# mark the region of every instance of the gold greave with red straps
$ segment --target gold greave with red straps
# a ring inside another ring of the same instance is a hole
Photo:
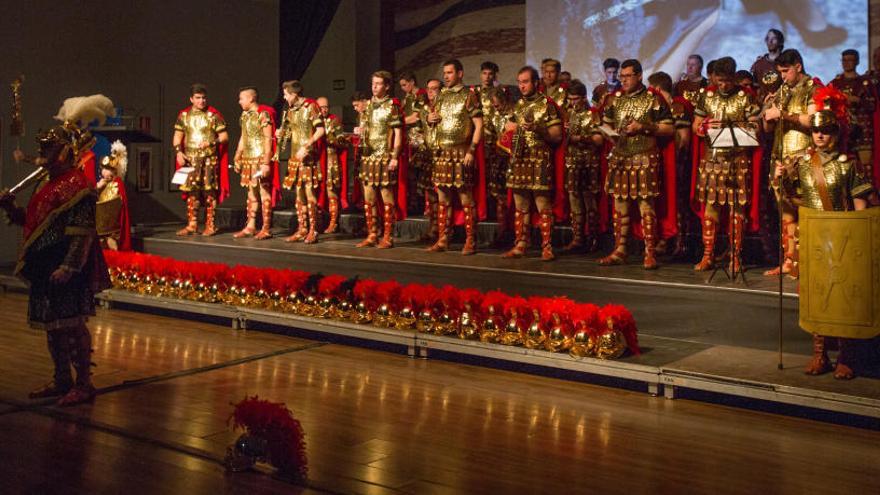
[[[657,230],[656,232],[657,223],[656,214],[652,211],[642,214],[642,227],[644,236],[645,250],[645,255],[643,265],[644,269],[654,269],[658,266],[655,255],[657,239]]]
[[[364,209],[365,219],[366,225],[367,237],[355,246],[359,248],[376,246],[378,238],[376,219],[376,203],[370,203],[364,202]]]
[[[297,200],[295,204],[297,223],[296,231],[291,235],[284,239],[287,242],[298,242],[304,240],[308,232],[307,217],[308,214],[307,207],[302,201]]]
[[[177,231],[176,235],[181,236],[185,236],[195,234],[197,231],[197,218],[199,206],[199,202],[198,197],[193,194],[189,194],[186,201],[187,213],[187,225],[183,228]]]
[[[616,265],[626,263],[627,251],[627,243],[630,223],[630,219],[629,215],[622,215],[615,209],[612,214],[612,221],[614,233],[615,244],[611,253],[597,261],[601,265]]]
[[[336,233],[338,229],[339,209],[339,198],[330,197],[328,200],[328,204],[329,220],[328,227],[324,231],[325,235],[326,234]]]
[[[255,235],[255,239],[260,240],[268,239],[272,237],[271,230],[270,232],[272,221],[272,208],[271,199],[266,199],[261,202],[262,223],[261,230]]]
[[[551,208],[546,208],[540,211],[540,222],[539,224],[541,236],[541,246],[542,250],[541,259],[544,261],[550,261],[556,259],[552,249],[552,233],[554,221],[553,212]]]
[[[742,250],[745,224],[746,220],[742,213],[735,213],[733,217],[733,222],[729,229],[733,247],[730,257],[729,271],[731,276],[734,276],[742,271]]]
[[[475,209],[473,205],[463,206],[464,219],[465,235],[466,233],[465,243],[461,253],[463,255],[472,255],[476,253],[475,242],[475,230],[476,226]]]
[[[711,269],[714,265],[714,251],[717,232],[717,220],[706,216],[702,222],[702,241],[704,249],[702,259],[693,267],[697,271],[705,271]]]
[[[393,202],[389,203],[385,202],[383,206],[383,235],[378,245],[378,249],[387,249],[393,247],[393,236],[395,220],[396,206]]]
[[[254,235],[256,230],[255,226],[255,222],[258,205],[258,201],[248,198],[246,204],[246,224],[244,228],[232,236],[235,238],[241,238]]]
[[[309,227],[303,243],[310,244],[315,244],[318,240],[317,224],[318,222],[318,208],[317,203],[313,201],[309,201],[307,207],[307,214]]]
[[[501,256],[507,258],[518,258],[524,256],[530,240],[529,229],[529,210],[523,210],[515,209],[514,218],[514,231],[515,237],[514,246],[508,251]]]
[[[217,232],[215,222],[217,202],[217,197],[212,194],[208,194],[205,199],[206,215],[206,219],[205,228],[202,233],[203,236],[214,236]]]
[[[428,251],[435,252],[441,252],[448,249],[449,237],[449,228],[448,228],[450,213],[450,204],[447,202],[437,202],[437,221],[438,237],[436,242],[428,248]]]
[[[572,240],[563,249],[563,251],[571,251],[579,249],[583,247],[585,243],[584,233],[585,219],[583,212],[572,212],[570,216],[570,220],[572,232]]]

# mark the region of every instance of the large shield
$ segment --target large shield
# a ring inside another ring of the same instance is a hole
[[[96,204],[96,229],[99,236],[108,236],[118,234],[121,230],[120,221],[120,213],[122,206],[122,200],[120,196],[116,196],[111,199],[105,201],[101,201]]]
[[[807,332],[828,336],[865,339],[880,335],[880,208],[845,212],[822,211],[801,207],[799,211],[800,251],[800,326]]]

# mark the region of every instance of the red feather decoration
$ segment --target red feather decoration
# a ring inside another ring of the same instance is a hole
[[[243,429],[249,434],[263,438],[267,443],[267,457],[270,463],[283,473],[305,479],[307,474],[307,458],[305,450],[304,433],[300,423],[284,403],[274,403],[254,396],[245,398],[236,405],[228,421],[232,424],[233,429]]]

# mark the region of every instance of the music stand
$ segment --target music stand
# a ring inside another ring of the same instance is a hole
[[[735,152],[739,149],[756,147],[760,145],[754,133],[737,122],[727,122],[722,127],[715,129],[709,129],[707,134],[714,154],[716,149],[731,149]],[[728,198],[729,222],[728,245],[730,271],[722,264],[716,263],[707,281],[710,284],[720,267],[729,280],[734,282],[741,277],[743,284],[748,286],[736,236],[732,234],[735,217],[734,209],[739,205],[739,187],[733,187],[732,203]],[[732,270],[733,266],[739,267],[737,271]]]

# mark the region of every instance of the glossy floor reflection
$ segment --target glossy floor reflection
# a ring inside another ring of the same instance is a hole
[[[303,490],[258,474],[227,475],[215,461],[237,435],[226,424],[233,403],[249,394],[287,403],[304,426],[310,465],[309,490],[353,493],[878,493],[879,432],[685,401],[670,401],[643,394],[439,361],[412,360],[402,356],[337,345],[307,346],[307,341],[257,332],[237,332],[226,328],[116,310],[100,312],[94,322],[98,386],[213,365],[223,366],[117,390],[101,395],[95,403],[67,410],[60,418],[54,409],[17,410],[29,389],[42,383],[50,370],[42,335],[24,328],[24,297],[10,294],[0,296],[4,324],[0,330],[0,439],[0,456],[16,461],[0,463],[0,479],[11,480],[13,492],[52,493],[171,493],[246,492],[289,493]],[[228,361],[275,351],[285,353],[224,367]]]

